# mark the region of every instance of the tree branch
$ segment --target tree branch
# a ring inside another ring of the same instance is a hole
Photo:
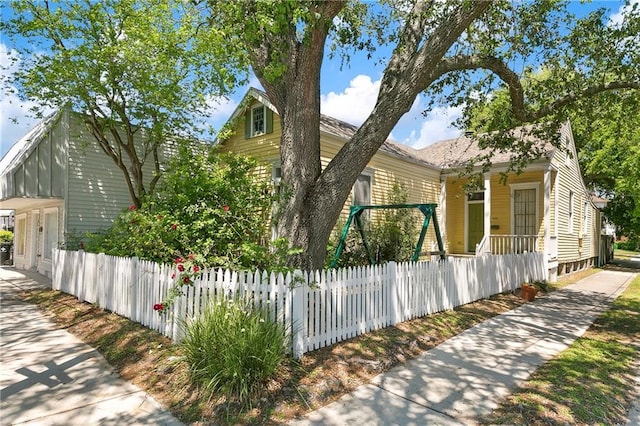
[[[583,97],[589,97],[607,91],[621,89],[640,89],[640,81],[625,80],[598,84],[587,87],[580,91],[569,93],[535,110],[529,110],[525,104],[524,89],[519,75],[510,69],[501,59],[491,56],[472,55],[468,56],[459,55],[451,58],[443,58],[434,71],[432,76],[437,78],[447,73],[462,70],[484,69],[493,72],[508,86],[512,107],[512,111],[516,119],[524,123],[533,122],[552,113],[556,110],[570,104]]]
[[[617,81],[613,82],[601,84],[588,87],[577,93],[570,93],[543,107],[531,114],[531,119],[528,121],[534,121],[549,114],[554,111],[575,101],[580,98],[593,96],[606,91],[624,89],[640,89],[640,82],[636,81]]]

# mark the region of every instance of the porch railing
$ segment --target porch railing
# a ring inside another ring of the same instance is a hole
[[[492,254],[496,255],[513,254],[518,254],[528,252],[537,252],[538,243],[538,235],[485,235],[479,244],[476,245],[476,255]]]

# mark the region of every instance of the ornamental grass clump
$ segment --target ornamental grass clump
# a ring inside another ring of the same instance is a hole
[[[191,378],[212,396],[226,396],[228,403],[237,402],[251,407],[252,398],[257,397],[285,360],[288,337],[284,326],[270,319],[266,309],[254,308],[250,303],[238,298],[219,298],[212,302],[200,317],[185,324],[185,336],[182,343]]]

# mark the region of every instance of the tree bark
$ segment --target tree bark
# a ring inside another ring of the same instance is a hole
[[[291,33],[265,42],[253,51],[254,70],[279,113],[282,127],[281,145],[282,181],[280,212],[277,227],[279,236],[287,238],[293,246],[303,248],[304,252],[292,260],[292,265],[307,270],[322,268],[326,255],[327,244],[332,230],[358,176],[386,139],[397,122],[410,108],[416,96],[436,79],[433,71],[446,52],[468,26],[490,6],[490,2],[479,1],[461,5],[452,10],[446,23],[443,23],[424,41],[424,28],[431,2],[419,2],[415,4],[385,73],[376,105],[366,121],[322,172],[320,160],[320,72],[328,28],[322,21],[309,32],[304,42],[296,42],[294,27]],[[270,48],[285,44],[287,72],[275,83],[263,75],[264,65],[271,56]],[[317,4],[318,11],[327,22],[338,14],[343,5],[334,1]]]

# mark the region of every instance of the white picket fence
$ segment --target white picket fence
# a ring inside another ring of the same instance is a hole
[[[140,323],[179,342],[183,332],[182,325],[186,319],[196,317],[204,310],[210,300],[217,294],[247,296],[257,305],[268,306],[271,317],[284,325],[291,333],[292,354],[299,359],[303,354],[367,332],[433,313],[449,309],[519,287],[522,283],[546,279],[543,253],[532,253],[466,258],[449,258],[445,261],[397,263],[392,262],[382,265],[304,273],[270,274],[258,271],[251,273],[218,269],[204,272],[192,286],[183,286],[183,295],[177,298],[169,314],[159,315],[152,306],[162,301],[173,284],[174,265],[162,265],[147,261],[74,251],[55,250],[53,258],[53,288],[69,294]]]

